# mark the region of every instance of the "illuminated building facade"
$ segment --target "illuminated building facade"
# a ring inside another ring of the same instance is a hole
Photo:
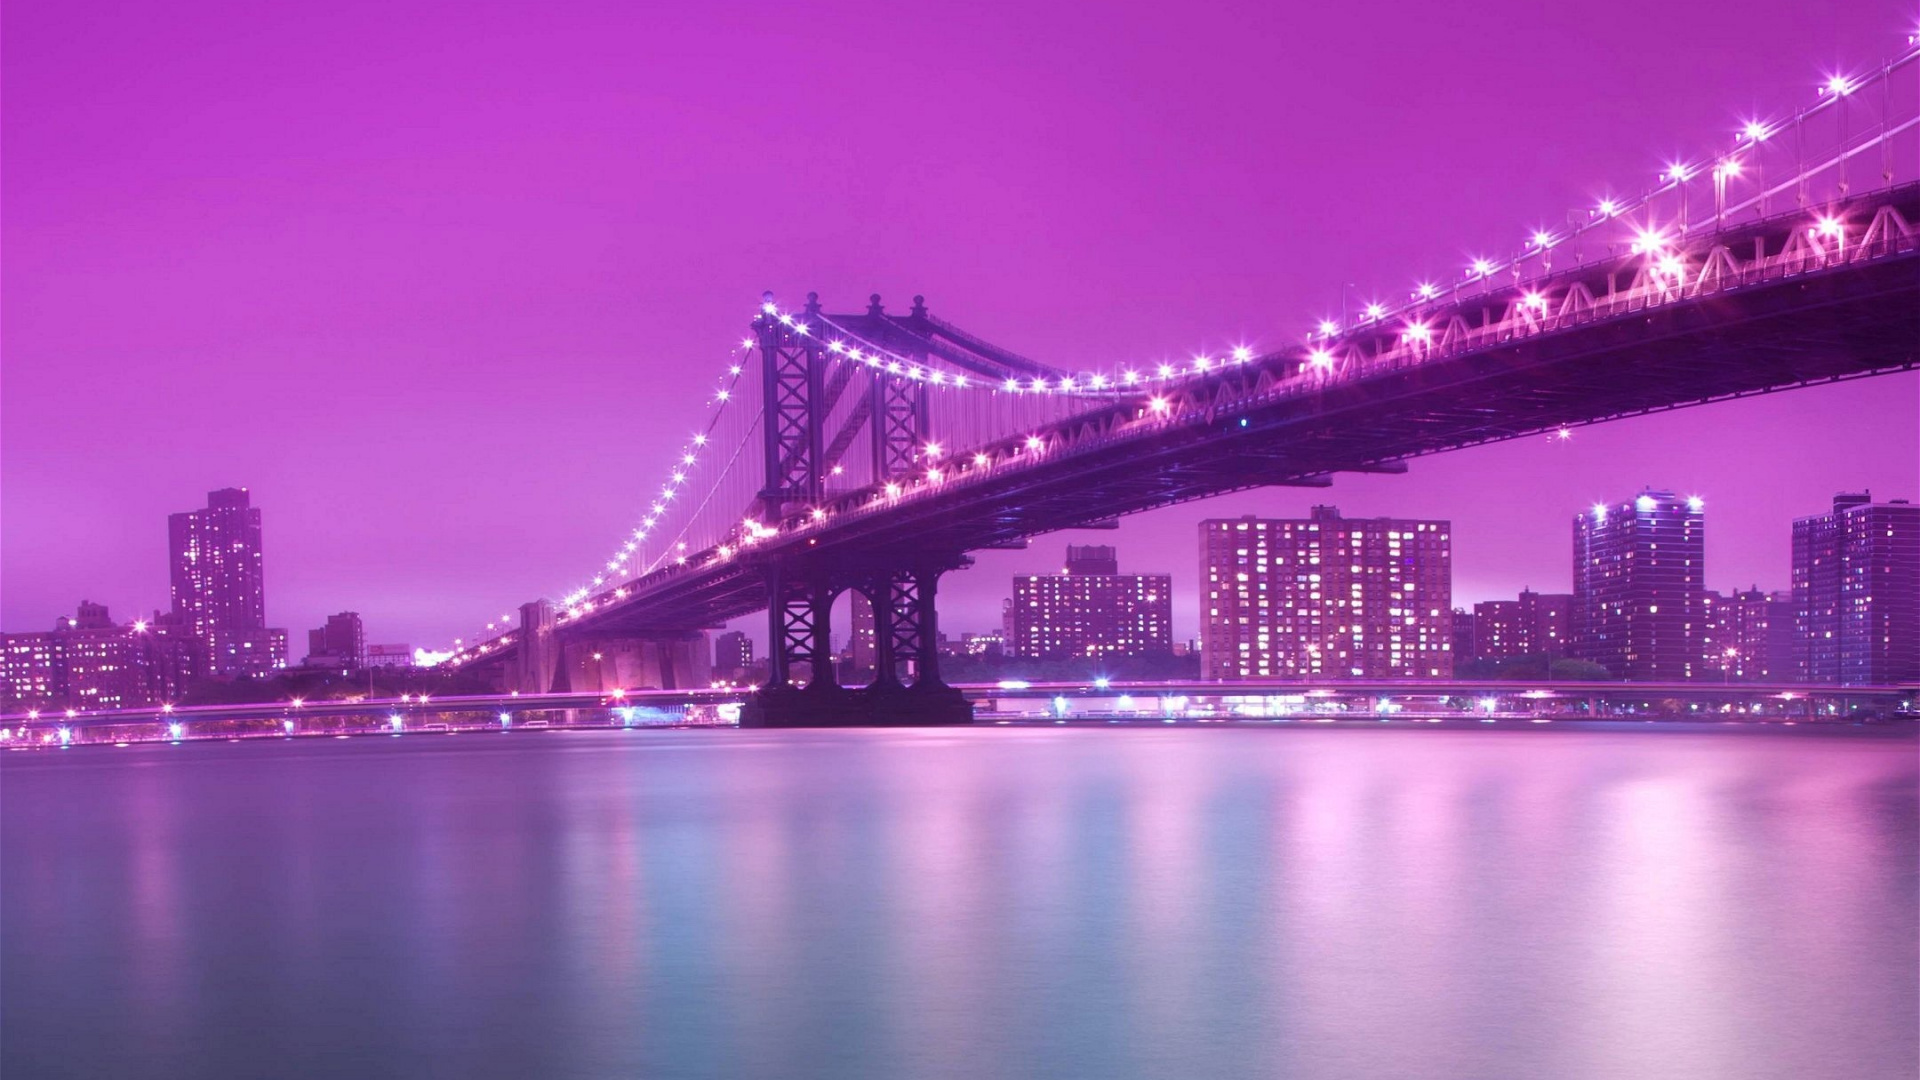
[[[1794,520],[1792,531],[1792,592],[1797,644],[1794,668],[1799,680],[1820,683],[1882,684],[1920,679],[1920,507],[1905,500],[1877,503],[1866,493],[1836,495],[1830,512]]]
[[[1566,657],[1571,633],[1571,612],[1573,598],[1571,594],[1542,594],[1523,589],[1516,600],[1483,602],[1475,605],[1472,614],[1472,646],[1470,654],[1473,658],[1508,659],[1539,655],[1551,658]]]
[[[0,634],[0,711],[13,712],[55,708],[85,710],[147,707],[176,699],[198,669],[200,654],[197,641],[171,627],[140,620],[124,625],[114,624],[105,605],[82,601],[76,617],[62,617],[51,632]]]
[[[1332,506],[1314,507],[1308,519],[1212,519],[1200,523],[1202,603],[1201,677],[1207,679],[1274,678],[1436,678],[1453,674],[1450,522],[1434,520],[1346,519]]]
[[[1006,610],[1008,625],[1003,647],[1010,655],[1045,658],[1154,655],[1171,653],[1172,587],[1170,575],[1119,574],[1117,554],[1112,546],[1068,546],[1064,569],[1059,574],[1018,576],[1014,579],[1012,600]]]
[[[1597,505],[1573,519],[1573,656],[1605,666],[1616,677],[1640,680],[1678,681],[1703,676],[1707,616],[1704,595],[1704,509],[1701,499],[1679,497],[1670,492],[1647,490],[1624,502]]]
[[[1705,594],[1706,628],[1703,640],[1703,664],[1707,672],[1729,681],[1767,682],[1774,681],[1795,681],[1793,605],[1790,592],[1765,592],[1757,587],[1724,595],[1712,591]]]
[[[227,488],[209,493],[207,508],[169,515],[169,551],[172,607],[207,645],[210,673],[222,676],[268,672],[285,666],[287,631],[266,627],[263,581],[261,511],[251,506],[247,488]]]

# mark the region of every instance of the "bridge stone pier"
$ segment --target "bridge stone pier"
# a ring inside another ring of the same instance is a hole
[[[705,631],[660,632],[641,635],[613,633],[562,636],[558,631],[557,611],[551,602],[541,600],[521,606],[520,647],[504,673],[505,690],[527,693],[611,691],[615,689],[683,689],[705,687],[711,682],[711,646]]]
[[[553,690],[565,692],[592,692],[619,689],[654,689],[671,690],[707,687],[711,681],[711,645],[704,631],[642,636],[594,636],[562,642]]]

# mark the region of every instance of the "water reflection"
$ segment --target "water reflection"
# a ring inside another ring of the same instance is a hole
[[[0,1072],[13,1075],[860,1077],[1093,1076],[1859,1077],[1915,1075],[1920,973],[1916,752],[1912,739],[1805,735],[1051,728],[946,732],[621,732],[205,744],[0,756],[0,993],[5,1005]]]

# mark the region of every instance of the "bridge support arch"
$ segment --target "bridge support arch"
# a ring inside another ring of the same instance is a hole
[[[937,583],[943,573],[967,564],[962,557],[862,568],[807,567],[778,563],[768,566],[769,616],[769,679],[744,707],[741,724],[747,727],[863,726],[909,726],[971,723],[972,708],[961,693],[941,681],[938,664]],[[875,620],[876,677],[869,687],[850,690],[838,684],[832,659],[831,607],[845,589],[855,589],[871,601]],[[808,668],[804,685],[798,678],[801,666]]]

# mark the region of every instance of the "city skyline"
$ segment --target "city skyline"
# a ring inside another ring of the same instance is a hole
[[[1008,127],[994,79],[918,80],[877,107],[826,55],[796,54],[795,83],[741,94],[693,76],[760,27],[655,34],[653,65],[619,65],[635,89],[689,94],[695,124],[766,142],[765,154],[688,138],[675,116],[633,107],[594,76],[559,71],[556,87],[602,102],[562,138],[514,149],[498,138],[530,123],[522,105],[475,82],[472,52],[505,33],[537,64],[576,47],[579,26],[560,14],[537,26],[427,20],[385,31],[436,45],[370,57],[356,82],[337,88],[319,41],[195,33],[211,16],[189,12],[75,49],[79,4],[14,20],[8,87],[28,106],[7,116],[8,149],[37,167],[7,186],[9,256],[50,268],[33,283],[7,279],[3,626],[37,628],[87,595],[133,611],[163,606],[143,523],[205,490],[246,483],[275,505],[274,622],[309,627],[344,606],[362,612],[378,638],[440,644],[529,599],[565,593],[645,500],[635,464],[655,461],[684,433],[657,431],[645,402],[698,398],[708,359],[724,353],[762,287],[856,298],[877,287],[897,306],[922,291],[942,310],[1064,365],[1181,355],[1229,344],[1286,345],[1340,305],[1343,282],[1358,296],[1396,292],[1476,251],[1504,251],[1602,190],[1637,190],[1674,154],[1719,142],[1745,118],[1798,108],[1824,73],[1743,59],[1824,54],[1857,68],[1886,56],[1907,13],[1849,20],[1774,2],[1729,28],[1699,13],[1645,6],[1674,32],[1648,42],[1626,19],[1577,26],[1592,52],[1544,60],[1567,27],[1547,18],[1506,21],[1440,55],[1328,57],[1302,43],[1357,33],[1351,11],[1289,16],[1200,10],[1149,49],[1121,34],[1098,66],[1020,74],[1056,92],[1031,120]],[[1540,538],[1586,502],[1649,484],[1702,493],[1716,508],[1709,588],[1781,587],[1776,522],[1843,489],[1914,494],[1920,378],[1906,374],[1580,429],[1567,445],[1516,443],[1415,460],[1407,477],[1340,477],[1327,495],[1355,512],[1453,519],[1462,601],[1569,586]],[[1205,516],[1299,515],[1318,497],[1282,490],[1140,515],[1107,539],[1149,558]],[[1493,62],[1524,86],[1498,139],[1373,106],[1412,87],[1435,109],[1470,99]],[[717,255],[793,229],[782,208],[762,206],[742,159],[807,163],[776,176],[844,248],[789,244],[767,259]],[[887,160],[819,160],[765,104],[770,92],[813,132],[881,120],[908,142]],[[950,627],[993,626],[1000,576],[1045,564],[991,552],[942,594]],[[968,131],[989,154],[1035,166],[931,176],[911,162],[938,131]],[[172,40],[250,89],[167,80],[152,46]],[[469,113],[447,126],[433,104],[386,92],[423,62]],[[682,200],[727,231],[681,230],[603,212]],[[347,122],[323,87],[351,102],[383,101],[414,134],[403,140]],[[1036,42],[1106,36],[1061,12],[1017,15]],[[1298,107],[1244,130],[1230,104],[1248,93],[1293,96]],[[1141,114],[1100,88],[1138,84],[1169,87],[1168,110]],[[1422,163],[1417,177],[1352,165],[1381,142]],[[1607,84],[1609,105],[1561,131],[1566,102]],[[1018,191],[1017,213],[969,214],[970,193]],[[128,299],[105,321],[82,283],[103,276]],[[938,26],[946,38],[1000,40],[1005,27],[962,19]],[[1732,38],[1705,56],[1685,50],[1688,19]],[[333,140],[329,173],[301,169],[303,138]],[[1118,127],[1161,149],[1151,162],[1094,134]],[[1210,80],[1173,80],[1165,51],[1207,61]],[[1622,81],[1610,56],[1630,54],[1661,79]],[[426,284],[421,303],[395,305],[397,275]],[[1305,158],[1327,165],[1281,180],[1268,164]],[[342,201],[369,182],[389,192],[390,206]],[[1201,166],[1210,186],[1206,212],[1184,198]],[[498,223],[481,241],[450,227],[465,219]],[[1493,175],[1501,198],[1456,203]],[[1558,131],[1550,153],[1512,131]],[[1176,613],[1176,637],[1198,632],[1192,608]],[[649,168],[674,148],[693,146],[674,169]],[[1175,592],[1193,595],[1184,561],[1174,560]],[[1151,270],[1164,262],[1196,268],[1167,281]],[[1164,219],[1142,220],[1133,206],[1175,207]],[[104,436],[75,441],[73,416]],[[154,260],[153,250],[194,251],[189,260]],[[874,226],[876,199],[896,225]]]
[[[1574,588],[1564,549],[1565,537],[1526,547],[1510,546],[1503,551],[1542,573],[1537,576],[1522,572],[1495,575],[1486,568],[1494,561],[1485,550],[1477,552],[1457,538],[1514,529],[1516,518],[1495,521],[1434,512],[1446,504],[1433,497],[1394,499],[1394,485],[1418,487],[1417,476],[1345,477],[1331,490],[1319,492],[1279,489],[1231,495],[1138,516],[1155,520],[1156,529],[1128,528],[1133,519],[1123,519],[1118,530],[1065,530],[1036,538],[1025,552],[977,552],[975,567],[955,576],[942,597],[942,628],[952,635],[999,630],[1009,577],[1057,572],[1066,546],[1090,543],[1114,544],[1137,552],[1139,572],[1169,575],[1173,581],[1172,636],[1175,641],[1197,640],[1203,620],[1197,598],[1200,582],[1193,568],[1192,532],[1184,529],[1171,548],[1158,551],[1129,543],[1129,537],[1170,531],[1163,522],[1201,521],[1226,515],[1215,510],[1232,507],[1264,517],[1305,517],[1313,505],[1333,501],[1367,508],[1348,517],[1412,517],[1403,506],[1426,506],[1429,514],[1455,523],[1453,606],[1470,611],[1478,603],[1509,600],[1526,589],[1542,594],[1570,593]],[[1788,590],[1792,579],[1792,526],[1795,520],[1822,512],[1837,492],[1869,490],[1837,486],[1805,506],[1785,505],[1770,488],[1758,513],[1750,502],[1700,495],[1714,510],[1715,528],[1707,531],[1704,589],[1730,594],[1756,587],[1767,592]],[[40,620],[15,616],[0,624],[0,633],[43,631],[68,614],[80,599],[100,595],[114,610],[165,611],[168,602],[136,602],[82,582],[73,596]],[[1721,568],[1724,544],[1716,545],[1730,501],[1737,521],[1780,519],[1770,541],[1764,533],[1753,539],[1748,559],[1731,571]],[[340,599],[322,602],[315,616],[287,616],[278,602],[270,618],[292,628],[321,625],[344,608],[378,610],[379,605],[351,599],[351,586],[335,589]],[[401,621],[387,616],[371,632],[380,640],[406,640],[431,648],[419,635],[390,628]],[[763,619],[750,616],[728,622],[727,629],[743,629],[764,647]],[[269,589],[278,594],[276,571],[285,557],[277,554],[263,573]],[[1543,512],[1525,514],[1528,537],[1540,537]],[[1465,455],[1549,440],[1535,439],[1458,452]],[[1915,498],[1911,493],[1873,492],[1874,502]],[[1342,488],[1370,488],[1369,497],[1346,498]],[[1575,513],[1591,512],[1593,500],[1569,503]],[[1553,439],[1547,449],[1555,453],[1566,453],[1565,441]],[[291,645],[285,661],[294,665],[302,659]],[[1553,524],[1564,534],[1565,518],[1557,517]],[[1643,418],[1604,426],[1621,426],[1655,418]],[[1557,580],[1550,575],[1555,565],[1563,571]],[[374,623],[375,616],[363,615],[364,622]],[[159,591],[165,594],[164,569]],[[1593,434],[1595,427],[1574,438]]]
[[[1292,5],[1254,2],[725,5],[423,0],[315,5],[13,0],[0,21],[0,1075],[843,1078],[1490,1077],[1920,1077],[1920,130],[1920,0]]]
[[[1175,641],[1168,630],[1175,604],[1170,574],[1121,575],[1114,545],[1068,546],[1052,571],[1012,577],[998,627],[987,634],[1010,660],[1193,655],[1204,679],[1428,677],[1453,673],[1468,660],[1572,659],[1593,662],[1626,681],[1744,681],[1894,683],[1919,674],[1920,508],[1910,499],[1877,499],[1864,492],[1836,492],[1829,511],[1794,516],[1791,529],[1793,590],[1713,589],[1706,582],[1704,499],[1646,488],[1618,502],[1597,502],[1572,518],[1573,592],[1548,594],[1522,586],[1515,597],[1462,602],[1452,591],[1451,522],[1351,517],[1318,503],[1305,520],[1209,519],[1199,523],[1199,569],[1208,586],[1193,598],[1214,606],[1198,637]],[[177,696],[197,671],[218,677],[239,672],[208,669],[230,628],[206,616],[224,610],[244,625],[264,620],[261,513],[245,488],[208,492],[208,508],[168,515],[176,609],[116,623],[105,604],[81,600],[78,619],[62,614],[51,632],[0,628],[0,680],[8,700],[49,704],[99,695],[143,706]],[[295,664],[281,630],[272,630],[260,671],[411,666],[417,658],[407,645],[368,645],[359,613],[347,610],[308,631],[307,656]],[[720,678],[738,678],[755,650],[753,634],[716,628],[682,661],[621,644],[572,657],[596,677],[669,679],[672,665],[689,663]],[[847,593],[830,639],[842,681],[859,686],[874,677],[876,621],[863,596]],[[1352,616],[1366,618],[1373,659],[1320,663],[1363,645],[1359,627],[1335,626],[1348,606],[1345,559],[1332,568],[1331,586],[1317,584],[1328,544],[1343,551],[1352,540]],[[951,626],[941,631],[941,650],[960,647],[974,632]],[[87,675],[89,649],[118,674]],[[230,547],[232,555],[201,567],[195,554]],[[1398,611],[1418,586],[1421,611]],[[60,637],[76,629],[92,632],[92,639]]]

